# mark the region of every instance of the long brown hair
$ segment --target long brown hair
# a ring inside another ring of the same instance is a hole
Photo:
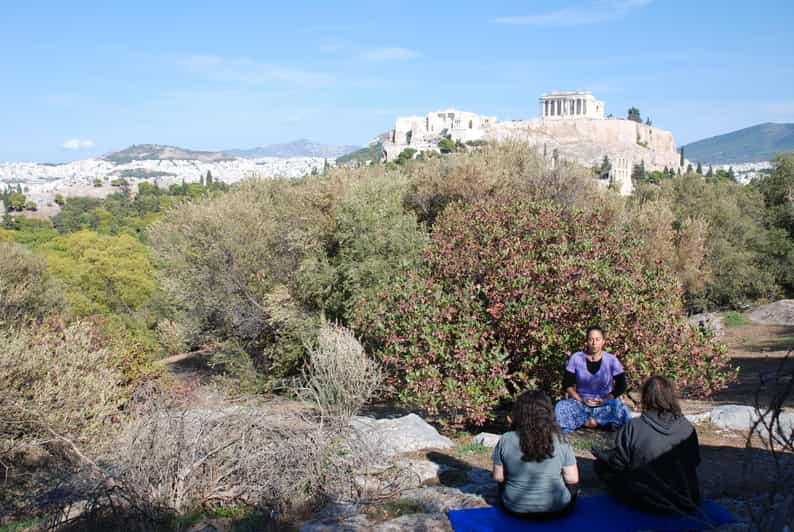
[[[560,436],[560,430],[556,422],[552,404],[546,394],[538,390],[530,390],[518,397],[513,407],[512,416],[512,430],[518,433],[523,460],[538,462],[553,456],[554,448],[554,442],[553,435]]]
[[[641,402],[642,410],[647,412],[652,411],[662,414],[671,414],[675,416],[681,416],[682,412],[676,396],[675,386],[671,380],[661,375],[655,375],[648,378],[643,384],[641,388]]]

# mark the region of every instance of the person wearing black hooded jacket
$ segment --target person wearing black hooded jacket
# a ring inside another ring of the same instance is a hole
[[[696,430],[683,415],[675,395],[675,390],[671,381],[661,376],[652,376],[643,383],[641,393],[642,415],[623,426],[616,434],[614,450],[605,451],[594,448],[596,474],[607,486],[609,492],[627,505],[650,511],[677,512],[689,513],[695,509],[700,501],[700,494],[696,469],[700,462],[699,445]]]

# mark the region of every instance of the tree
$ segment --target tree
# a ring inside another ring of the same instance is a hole
[[[65,201],[63,195],[59,193],[56,193],[54,197],[54,202],[61,207],[63,207],[65,203]]]
[[[395,162],[399,165],[403,165],[407,162],[413,159],[417,152],[417,150],[413,148],[406,148],[400,152]]]
[[[708,172],[707,170],[706,177],[713,177],[714,175],[712,165],[709,165]]]
[[[650,118],[651,117],[646,117],[645,125],[652,126],[652,122]]]
[[[439,141],[438,146],[442,154],[447,154],[453,152],[456,148],[455,142],[448,138],[444,138]]]
[[[728,176],[732,181],[736,181],[736,176],[732,166],[730,166],[728,172]]]
[[[25,195],[19,192],[14,192],[9,195],[8,199],[7,208],[10,211],[20,211],[24,210],[27,199]]]
[[[605,179],[609,177],[609,174],[612,168],[611,162],[606,154],[605,154],[601,164],[598,170],[598,175],[600,179]]]
[[[634,165],[632,169],[631,179],[635,182],[641,181],[641,180],[645,179],[646,175],[645,165],[644,164],[644,160],[641,160],[640,164]]]
[[[641,120],[640,112],[638,108],[632,106],[632,107],[629,108],[627,116],[628,120],[634,121],[640,123],[642,123],[642,118]]]
[[[213,181],[213,177],[210,170],[208,170],[206,176],[204,184],[208,187],[212,186]],[[184,184],[184,179],[183,181],[183,186]]]
[[[689,174],[693,173],[693,168],[691,163],[690,162],[687,166],[686,173]]]
[[[684,148],[683,145],[680,149],[680,155],[679,166],[682,167],[684,166],[685,159],[684,152]]]
[[[702,164],[699,162],[697,162],[697,164],[695,172],[696,173],[700,175],[703,175],[703,171]]]

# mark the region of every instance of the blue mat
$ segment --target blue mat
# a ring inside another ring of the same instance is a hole
[[[689,516],[677,515],[652,514],[626,507],[613,498],[607,496],[579,497],[573,512],[568,516],[551,521],[536,522],[524,520],[507,515],[497,508],[488,507],[447,511],[453,529],[457,532],[519,531],[592,532],[600,531],[631,532],[638,530],[672,531],[693,530],[700,530],[735,521],[735,517],[712,500],[704,500],[701,504],[698,512]]]

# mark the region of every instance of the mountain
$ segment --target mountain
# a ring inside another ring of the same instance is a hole
[[[336,161],[337,164],[360,163],[366,163],[369,161],[373,161],[377,162],[381,159],[383,150],[383,143],[390,139],[390,132],[388,131],[378,135],[369,141],[366,146],[355,151],[346,154],[337,158]]]
[[[225,150],[224,153],[229,156],[245,158],[274,157],[318,157],[335,158],[357,150],[361,147],[359,146],[345,145],[329,145],[316,143],[306,139],[299,139],[291,142],[247,149],[237,149]]]
[[[683,146],[685,157],[691,161],[719,164],[770,161],[777,153],[794,150],[794,124],[763,123],[758,125],[739,130],[729,133],[700,140]]]
[[[232,160],[230,156],[220,152],[195,151],[172,146],[153,144],[142,144],[138,145],[133,145],[125,149],[104,155],[101,159],[117,164],[124,164],[136,160],[196,160],[206,162],[215,162],[227,160]]]

